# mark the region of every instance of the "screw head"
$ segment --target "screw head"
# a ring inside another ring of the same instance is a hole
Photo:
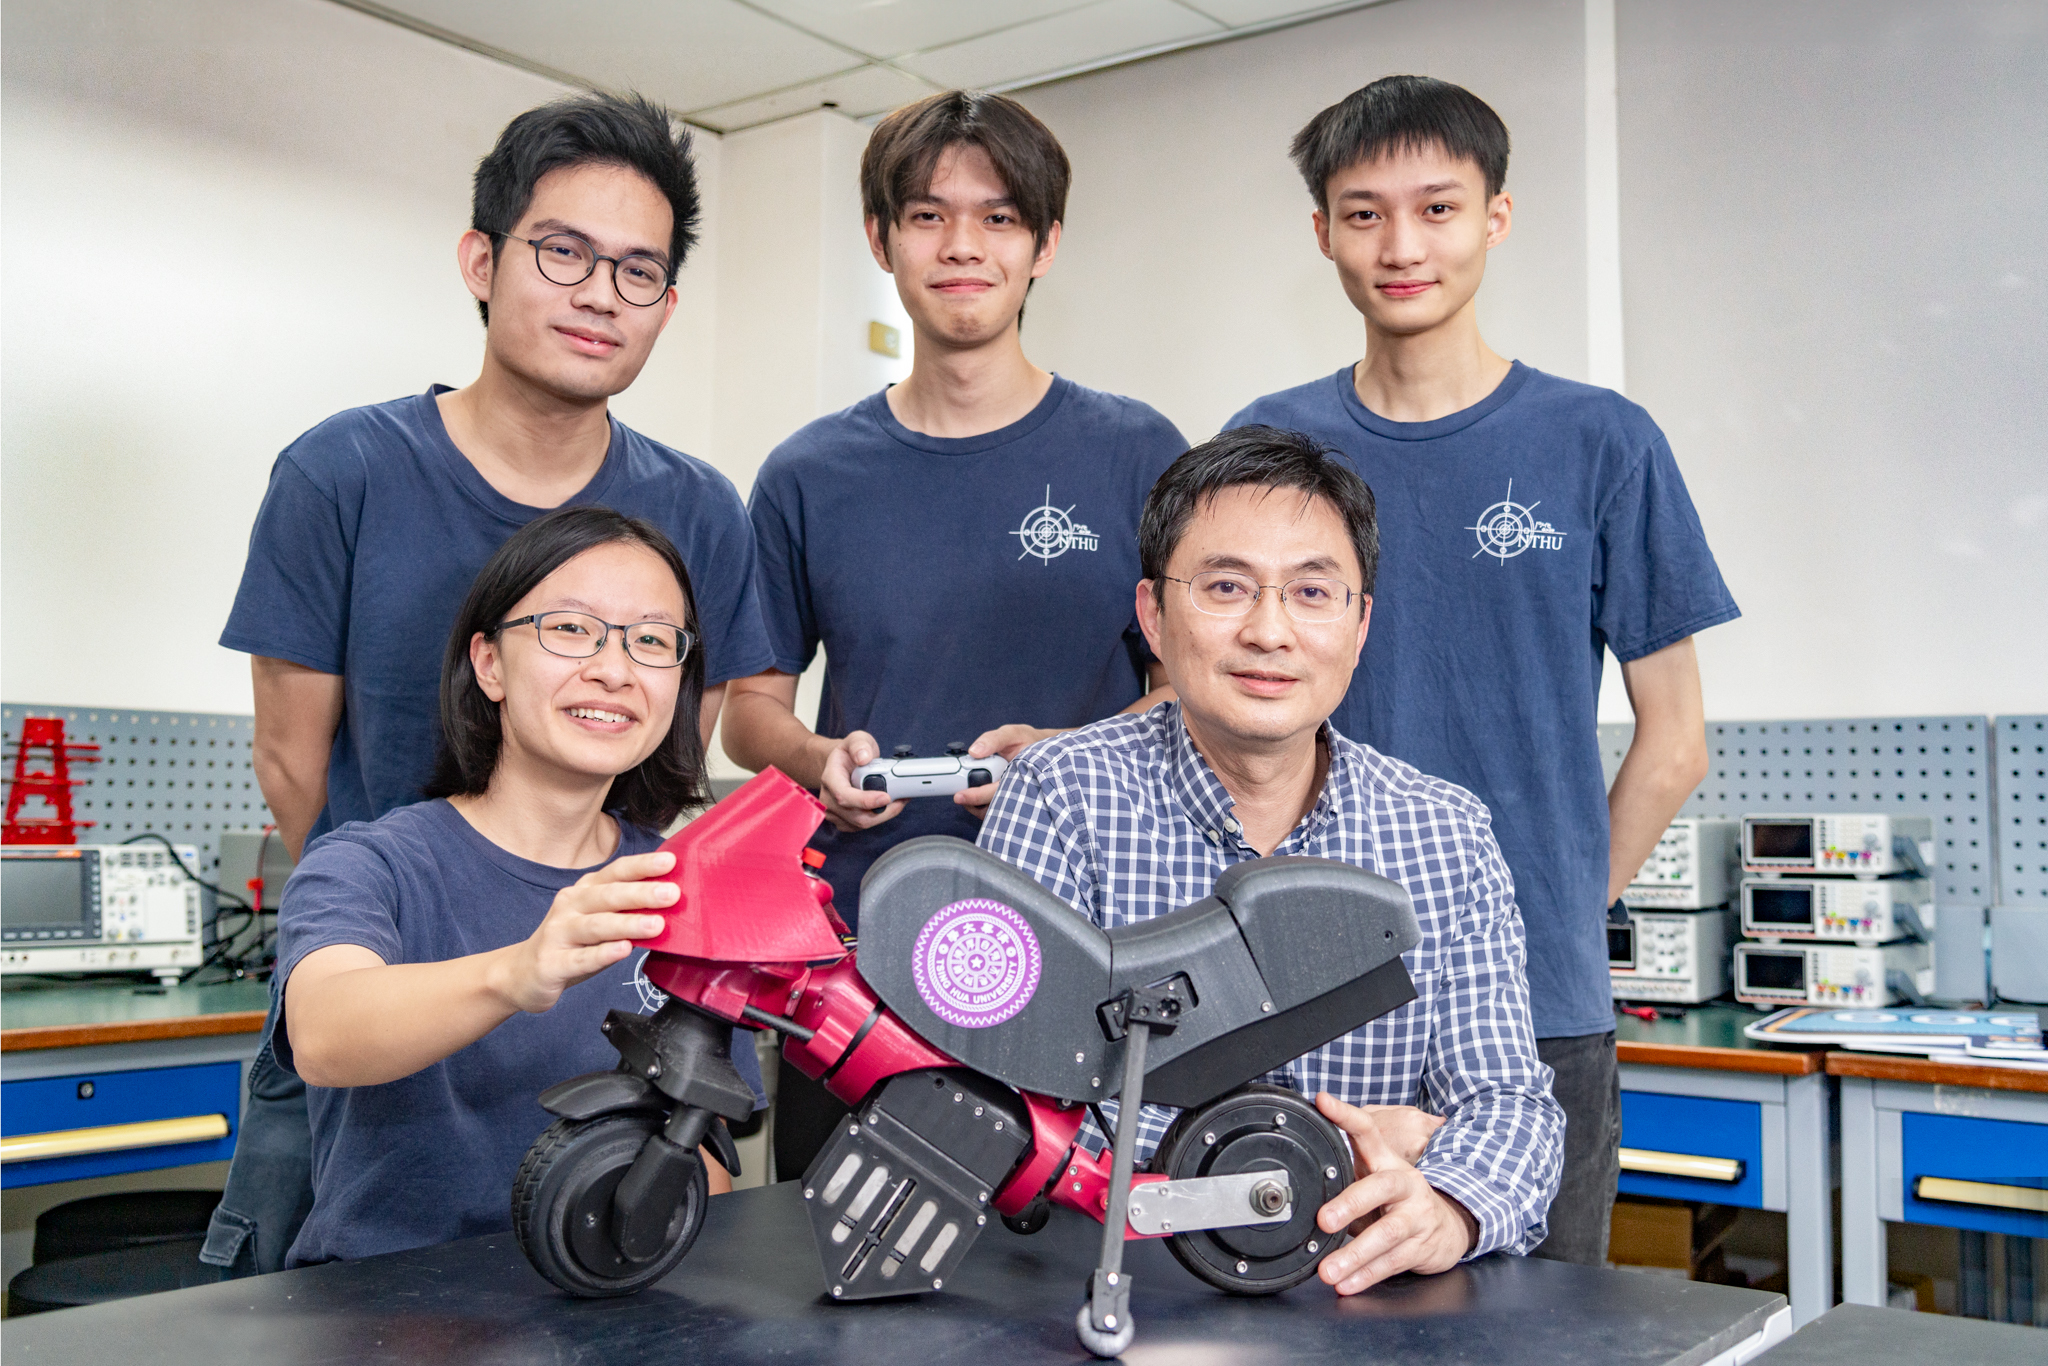
[[[856,1123],[849,1126],[848,1134],[856,1136],[860,1133],[859,1125]]]
[[[1260,1008],[1262,1013],[1269,1013],[1273,1010],[1271,1001],[1261,1002]]]
[[[943,1283],[942,1279],[935,1278],[932,1283],[932,1289],[937,1290],[942,1289]]]
[[[1106,1329],[1113,1330],[1117,1327],[1117,1317],[1113,1314],[1105,1315],[1103,1322]]]
[[[1213,1146],[1217,1140],[1216,1136],[1213,1131],[1205,1131],[1201,1139],[1206,1146]]]
[[[1076,1065],[1085,1062],[1085,1054],[1081,1052],[1077,1052],[1075,1055],[1075,1059]]]
[[[1001,1119],[994,1122],[994,1131],[1001,1132],[1004,1130],[1004,1123]]]
[[[1247,1273],[1249,1269],[1248,1262],[1244,1260],[1239,1260],[1235,1265],[1235,1269],[1239,1275]]]
[[[597,1219],[595,1213],[587,1213],[584,1217],[585,1228],[595,1229],[597,1225]]]
[[[1326,1179],[1330,1180],[1334,1180],[1338,1179],[1338,1169],[1333,1165],[1325,1167],[1324,1172]]]
[[[1091,1077],[1090,1084],[1091,1088],[1099,1089],[1101,1085],[1100,1077]]]
[[[809,1200],[814,1198],[814,1188],[809,1187],[805,1187],[803,1191],[803,1198]]]
[[[843,1296],[843,1285],[835,1285],[832,1289],[831,1293],[835,1298]]]
[[[660,1069],[658,1064],[649,1064],[645,1070],[645,1075],[650,1078],[658,1077],[660,1073]]]
[[[871,1126],[878,1125],[879,1116],[878,1113],[870,1113],[867,1119],[867,1123]]]
[[[1316,1254],[1319,1250],[1319,1244],[1317,1240],[1310,1240],[1306,1245],[1306,1251],[1311,1254]]]
[[[987,1220],[986,1215],[977,1215],[977,1226],[985,1226]]]
[[[1275,1123],[1277,1127],[1285,1127],[1287,1123],[1287,1116],[1285,1112],[1277,1112],[1275,1118]]]

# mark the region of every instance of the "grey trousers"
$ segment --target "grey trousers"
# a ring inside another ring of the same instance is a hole
[[[1555,1072],[1554,1094],[1566,1114],[1565,1152],[1560,1187],[1549,1209],[1547,1238],[1529,1255],[1585,1265],[1603,1265],[1607,1258],[1611,1219],[1619,1171],[1618,1152],[1621,1127],[1620,1097],[1614,1032],[1598,1035],[1538,1039],[1539,1058]]]

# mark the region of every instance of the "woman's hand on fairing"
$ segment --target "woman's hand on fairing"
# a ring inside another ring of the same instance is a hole
[[[680,889],[666,881],[644,881],[671,871],[675,855],[658,851],[617,859],[557,893],[542,923],[527,940],[510,948],[495,986],[510,1006],[535,1014],[552,1008],[564,990],[623,960],[633,951],[633,940],[652,938],[664,929],[665,917],[641,912],[664,910],[676,903]]]

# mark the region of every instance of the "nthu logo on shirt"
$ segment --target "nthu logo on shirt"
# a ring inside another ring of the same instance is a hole
[[[1540,502],[1523,505],[1512,500],[1513,482],[1511,478],[1506,498],[1487,507],[1479,516],[1476,523],[1466,529],[1476,534],[1479,547],[1472,556],[1491,555],[1501,563],[1530,549],[1561,550],[1566,534],[1547,522],[1536,519],[1533,515]]]
[[[1010,533],[1019,537],[1024,548],[1018,559],[1033,555],[1048,563],[1071,550],[1097,551],[1099,539],[1086,524],[1075,522],[1071,516],[1074,504],[1063,510],[1053,505],[1048,484],[1044,503],[1026,513],[1018,529]]]

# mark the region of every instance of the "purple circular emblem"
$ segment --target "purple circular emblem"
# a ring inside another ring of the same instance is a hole
[[[948,904],[930,917],[915,942],[912,976],[920,998],[941,1020],[963,1028],[986,1028],[1011,1019],[1029,1003],[1040,981],[1042,958],[1038,941],[1028,922],[1010,907],[989,899],[968,899]]]

